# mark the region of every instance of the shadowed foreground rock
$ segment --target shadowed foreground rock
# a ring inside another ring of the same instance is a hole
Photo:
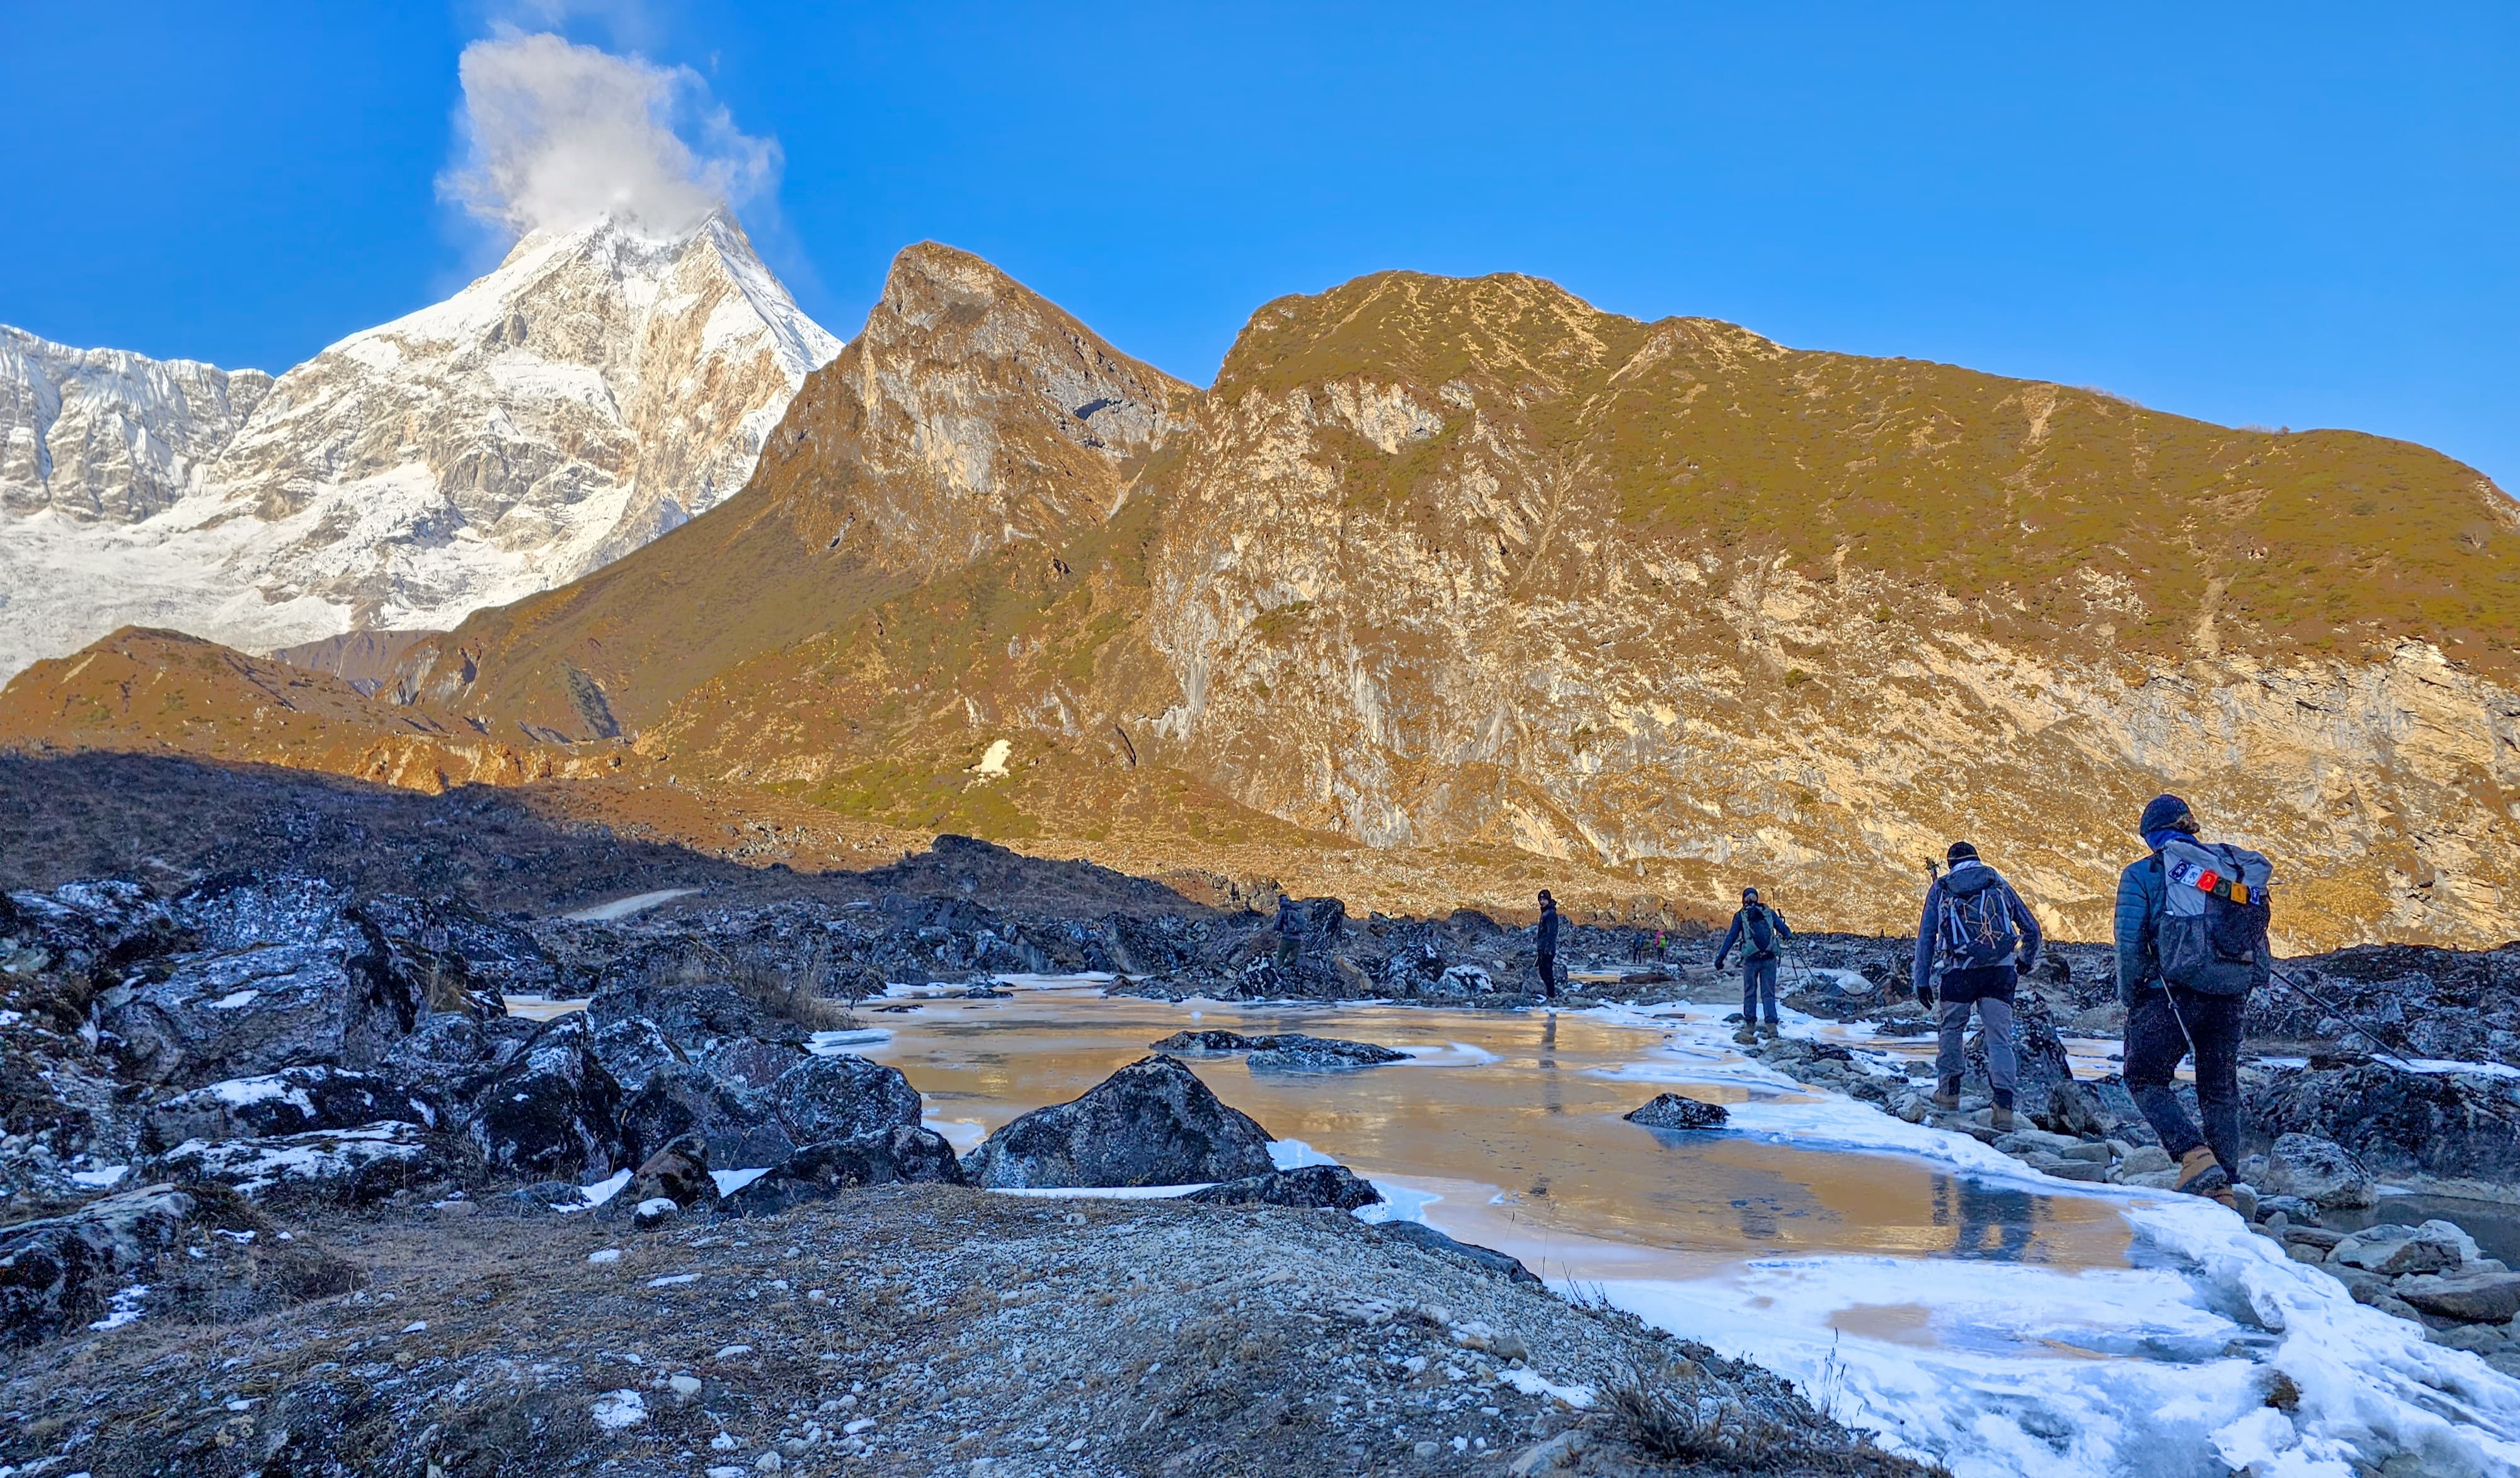
[[[1384,1198],[1371,1184],[1339,1165],[1314,1165],[1223,1183],[1191,1194],[1190,1201],[1232,1206],[1270,1205],[1349,1211],[1379,1203]]]
[[[1157,1054],[1119,1070],[1076,1100],[1028,1112],[993,1134],[962,1162],[973,1185],[994,1188],[1053,1187],[1116,1187],[1222,1182],[1268,1175],[1275,1169],[1267,1148],[1271,1138],[1254,1120],[1219,1100],[1190,1069],[1173,1057]]]

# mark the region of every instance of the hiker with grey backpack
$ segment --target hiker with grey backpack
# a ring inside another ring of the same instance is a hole
[[[1742,997],[1742,1021],[1734,1036],[1737,1043],[1749,1045],[1763,1036],[1772,1040],[1779,1035],[1779,1015],[1777,998],[1777,975],[1783,942],[1793,936],[1781,915],[1762,903],[1754,886],[1742,891],[1742,907],[1736,912],[1715,957],[1714,967],[1719,973],[1735,944],[1741,946]]]
[[[2122,870],[2115,902],[2114,926],[2119,995],[2128,1009],[2123,1048],[2124,1081],[2140,1112],[2178,1165],[2178,1190],[2232,1204],[2231,1186],[2242,1148],[2237,1065],[2247,993],[2270,979],[2272,962],[2269,940],[2271,862],[2256,851],[2203,841],[2186,802],[2165,792],[2144,807],[2138,829],[2151,853]],[[2174,1089],[2180,1060],[2192,1055],[2201,1127],[2190,1121]]]
[[[1918,1000],[1938,1010],[1937,1089],[1931,1100],[1944,1111],[1957,1110],[1966,1066],[1964,1039],[1973,1007],[1982,1026],[1993,1101],[1990,1125],[2001,1133],[2013,1130],[2018,1066],[2012,1007],[2020,972],[2035,967],[2044,939],[2038,921],[2008,882],[1980,860],[1972,843],[1956,840],[1947,850],[1948,873],[1936,877],[1926,894],[1912,963],[1912,981]]]

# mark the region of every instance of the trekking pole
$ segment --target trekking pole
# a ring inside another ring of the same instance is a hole
[[[2379,1056],[2399,1070],[2418,1075],[2421,1071],[2374,1032],[2365,1026],[2351,1012],[2325,1000],[2282,972],[2270,968],[2270,977],[2319,1008],[2373,1045]],[[2492,1099],[2471,1098],[2467,1100],[2491,1117],[2508,1126],[2520,1128],[2520,1121],[2502,1112]]]

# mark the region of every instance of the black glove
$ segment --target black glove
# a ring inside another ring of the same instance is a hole
[[[1930,981],[1917,987],[1916,998],[1921,1007],[1932,1008],[1935,1004],[1936,997],[1934,986]]]

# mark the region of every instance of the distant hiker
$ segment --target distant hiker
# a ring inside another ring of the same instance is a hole
[[[1912,983],[1920,1002],[1937,1005],[1939,1032],[1935,1106],[1957,1110],[1965,1070],[1964,1038],[1973,1005],[1982,1025],[1994,1100],[1991,1123],[2001,1133],[2013,1130],[2017,1070],[2012,1005],[2020,972],[2034,967],[2044,939],[2038,922],[2007,881],[1980,860],[1972,843],[1957,840],[1946,850],[1950,873],[1933,880],[1923,905],[1912,965]]]
[[[1301,950],[1305,930],[1302,911],[1293,897],[1282,895],[1273,927],[1279,937],[1275,949],[1275,964],[1282,971],[1292,971]]]
[[[1553,1001],[1556,995],[1555,955],[1560,919],[1556,905],[1550,892],[1544,889],[1539,892],[1540,915],[1536,935],[1536,963],[1545,998]]]
[[[2145,805],[2138,829],[2151,852],[2122,870],[2113,912],[2118,988],[2128,1011],[2123,1044],[2124,1081],[2136,1103],[2179,1167],[2177,1189],[2231,1204],[2230,1183],[2241,1154],[2237,1059],[2247,991],[2267,979],[2272,963],[2268,942],[2270,862],[2259,853],[2200,841],[2195,821],[2185,801],[2165,792]],[[2190,1121],[2172,1086],[2180,1061],[2192,1053],[2202,1132]]]
[[[1715,957],[1714,967],[1720,972],[1730,952],[1738,944],[1742,946],[1742,1024],[1735,1034],[1735,1041],[1747,1045],[1762,1035],[1773,1039],[1778,1035],[1779,1020],[1776,987],[1781,942],[1793,936],[1781,915],[1761,903],[1755,886],[1742,889],[1742,906],[1735,914]]]

